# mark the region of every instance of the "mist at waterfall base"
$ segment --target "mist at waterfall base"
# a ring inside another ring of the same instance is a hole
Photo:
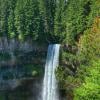
[[[59,53],[60,45],[58,44],[53,44],[49,45],[48,49],[46,62],[45,67],[45,71],[43,83],[42,94],[42,100],[59,100],[59,96],[57,88],[57,83],[55,75],[55,69],[57,68],[59,61]]]

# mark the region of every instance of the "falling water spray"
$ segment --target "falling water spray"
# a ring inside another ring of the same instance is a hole
[[[58,89],[57,91],[58,87],[57,89],[57,83],[55,75],[55,70],[57,67],[59,63],[59,54],[60,44],[51,44],[53,45],[49,45],[48,50],[46,62],[45,69],[45,71],[43,83],[42,96],[42,100],[59,100]]]

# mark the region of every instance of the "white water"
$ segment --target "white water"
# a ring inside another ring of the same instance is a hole
[[[46,62],[45,68],[45,72],[43,84],[42,96],[42,100],[59,100],[59,97],[57,87],[57,83],[55,75],[55,70],[59,63],[59,53],[60,45],[58,44],[52,44],[54,45],[49,45],[48,50]]]

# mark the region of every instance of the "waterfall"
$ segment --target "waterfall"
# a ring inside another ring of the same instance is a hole
[[[58,65],[59,61],[59,53],[60,45],[58,44],[51,44],[53,45],[49,45],[48,50],[46,62],[45,68],[45,72],[43,84],[42,96],[42,100],[59,100],[59,98],[57,88],[57,83],[55,75],[55,70]]]

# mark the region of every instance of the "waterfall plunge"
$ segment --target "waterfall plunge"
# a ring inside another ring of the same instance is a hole
[[[48,50],[46,63],[45,68],[45,72],[43,84],[42,96],[42,100],[59,100],[59,98],[57,88],[57,83],[55,75],[55,70],[58,65],[59,61],[59,53],[60,45],[58,44],[52,44],[54,45],[49,45]]]

